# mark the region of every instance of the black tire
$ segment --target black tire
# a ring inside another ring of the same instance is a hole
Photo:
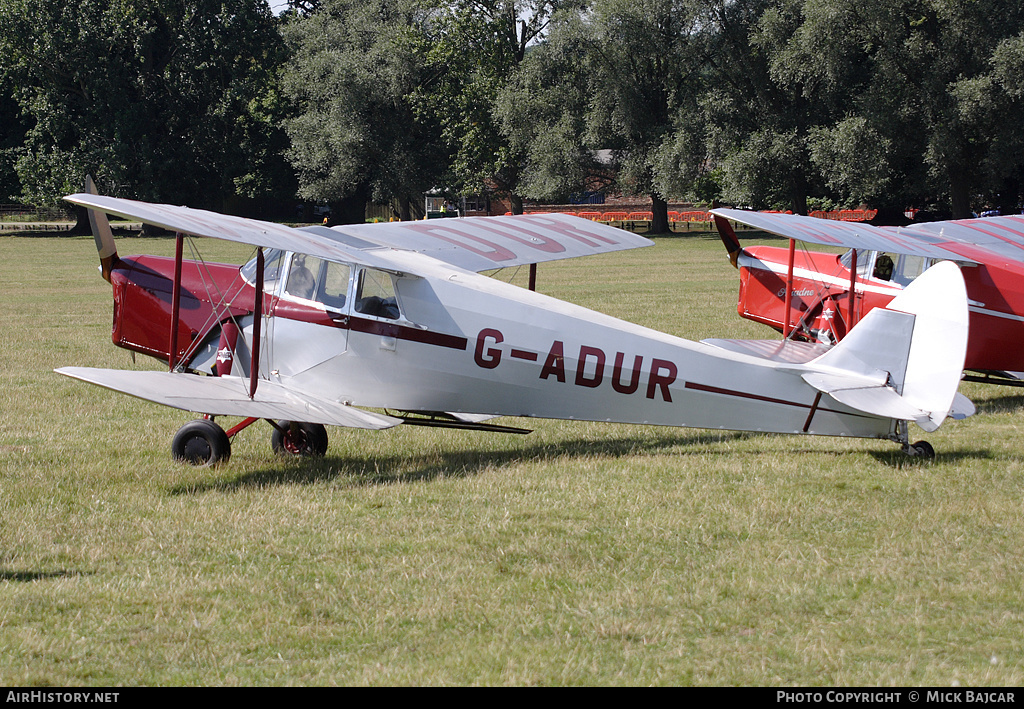
[[[272,447],[275,453],[286,456],[292,455],[306,457],[321,457],[325,455],[328,447],[328,436],[325,426],[317,424],[283,421],[279,421],[278,426],[274,428],[271,439]]]
[[[935,458],[935,451],[932,445],[926,441],[922,440],[915,443],[912,446],[916,456],[929,460]]]
[[[227,462],[231,454],[230,441],[223,429],[211,420],[199,419],[190,422],[181,427],[172,440],[172,456],[176,460],[196,466],[211,466]]]

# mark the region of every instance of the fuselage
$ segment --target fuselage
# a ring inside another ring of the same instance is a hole
[[[863,251],[857,253],[855,287],[851,321],[850,296],[852,254],[797,251],[794,256],[794,268],[788,324],[803,339],[831,344],[839,339],[873,308],[884,307],[932,263],[923,257]],[[954,245],[965,256],[961,268],[969,297],[970,331],[964,369],[985,371],[1024,371],[1024,350],[1017,345],[1024,337],[1024,268],[1010,260],[1002,263],[981,262],[981,255],[965,245]],[[787,318],[785,298],[789,253],[787,249],[767,246],[744,247],[737,263],[740,270],[740,286],[737,310],[740,315],[783,331]]]
[[[789,433],[891,438],[895,422],[851,409],[834,401],[819,406],[820,393],[802,380],[799,373],[772,360],[678,338],[445,264],[414,252],[391,252],[391,257],[403,270],[383,271],[356,264],[341,264],[285,252],[268,253],[263,325],[260,341],[260,376],[333,401],[394,411],[445,412],[602,421]],[[253,266],[186,264],[181,274],[183,295],[176,362],[199,373],[223,373],[225,323],[234,322],[240,332],[232,358],[233,374],[247,376],[252,348],[254,289]],[[142,256],[123,260],[115,274],[115,343],[167,361],[174,261]]]

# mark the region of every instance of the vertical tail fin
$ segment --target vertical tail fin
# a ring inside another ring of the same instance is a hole
[[[802,375],[807,382],[841,402],[868,413],[913,421],[928,431],[935,430],[954,407],[966,352],[968,331],[968,313],[966,289],[958,267],[951,262],[940,262],[916,279],[884,309],[875,308],[839,344],[810,364],[814,371]]]

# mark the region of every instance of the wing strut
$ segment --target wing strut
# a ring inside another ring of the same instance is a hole
[[[263,249],[257,248],[257,260],[254,313],[252,343],[252,353],[250,367],[250,377],[249,398],[254,399],[258,382],[260,346],[264,293],[264,271],[265,261]]]
[[[795,248],[795,240],[791,238],[789,241],[788,264],[785,298],[785,320],[783,324],[783,337],[788,338],[790,333],[791,325],[791,310],[794,272]]]
[[[853,248],[851,254],[849,300],[846,333],[848,334],[854,326],[854,319],[856,294],[855,290],[857,269],[857,249]]]
[[[172,290],[172,307],[170,337],[168,356],[169,370],[173,371],[176,365],[178,344],[178,335],[180,319],[180,301],[182,272],[183,244],[184,234],[179,231],[176,235],[174,276]]]

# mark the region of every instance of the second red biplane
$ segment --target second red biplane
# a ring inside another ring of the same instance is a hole
[[[969,300],[969,338],[964,368],[973,372],[963,379],[1024,386],[1024,349],[1018,345],[1024,338],[1024,216],[1018,215],[914,224],[906,227],[883,227],[786,214],[715,208],[713,212],[720,235],[740,273],[739,315],[769,325],[789,338],[831,345],[838,341],[873,308],[884,307],[932,264],[945,259],[957,263],[963,274]],[[729,220],[789,239],[789,247],[742,246]],[[842,254],[795,249],[796,242],[846,249]]]

